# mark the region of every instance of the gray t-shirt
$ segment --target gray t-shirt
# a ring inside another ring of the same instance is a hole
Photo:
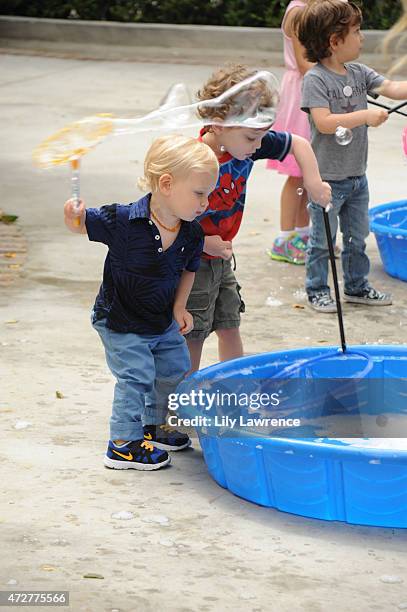
[[[340,75],[330,70],[323,65],[318,63],[304,75],[302,94],[302,110],[309,113],[311,108],[329,108],[331,113],[342,114],[367,109],[367,94],[373,97],[378,97],[373,91],[382,84],[385,78],[363,64],[353,63],[345,64],[347,75]],[[351,176],[361,176],[366,172],[368,147],[367,126],[363,125],[352,129],[353,139],[349,145],[341,145],[336,142],[335,134],[323,134],[319,132],[314,123],[310,113],[311,137],[311,143],[318,162],[320,172],[323,180],[342,180]]]

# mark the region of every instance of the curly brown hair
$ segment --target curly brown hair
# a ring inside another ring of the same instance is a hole
[[[362,24],[362,13],[359,7],[353,1],[335,0],[321,0],[312,2],[303,10],[299,13],[294,25],[297,37],[305,49],[307,61],[316,62],[331,56],[330,43],[331,36],[335,35],[343,41],[346,37],[351,27]]]
[[[197,93],[197,98],[202,101],[212,99],[219,96],[235,85],[256,74],[257,70],[250,70],[246,65],[229,63],[214,72],[206,83]],[[198,107],[198,112],[201,118],[210,120],[215,118],[223,120],[231,114],[238,115],[245,112],[246,109],[241,106],[242,98],[240,93],[227,100],[225,103],[215,107],[210,107],[206,106]],[[249,98],[256,99],[256,111],[272,106],[274,103],[273,93],[266,82],[261,79],[257,79],[248,86],[247,91]]]

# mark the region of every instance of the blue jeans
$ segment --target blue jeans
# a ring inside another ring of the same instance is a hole
[[[133,333],[120,333],[107,328],[104,319],[92,322],[93,326],[99,334],[105,349],[107,365],[116,379],[110,424],[110,439],[138,440],[143,438],[143,425],[160,424],[166,422],[168,395],[173,392],[190,368],[189,352],[184,338],[180,333],[175,319],[163,334],[157,335],[140,335]]]
[[[332,200],[333,208],[328,212],[333,242],[335,243],[338,226],[338,217],[343,238],[342,263],[344,282],[344,292],[351,295],[359,293],[368,286],[369,260],[365,252],[366,246],[366,239],[369,233],[369,219],[368,215],[369,195],[367,177],[365,175],[358,177],[352,177],[339,181],[328,181],[332,189]],[[318,204],[311,202],[309,208],[312,225],[308,246],[306,264],[306,282],[305,286],[308,296],[313,296],[322,292],[329,292],[329,287],[327,283],[329,255],[322,209]]]

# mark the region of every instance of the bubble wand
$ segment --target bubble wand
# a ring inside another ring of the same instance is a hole
[[[80,158],[87,153],[92,148],[104,140],[112,132],[111,120],[109,115],[99,115],[91,120],[84,120],[76,122],[63,128],[42,142],[33,152],[33,158],[36,165],[45,169],[64,164],[69,163],[71,167],[71,192],[74,203],[74,212],[78,215],[74,220],[74,224],[80,226],[79,208],[80,192]]]
[[[400,115],[407,117],[407,113],[402,112],[400,109],[407,105],[407,101],[405,101],[398,105],[394,107],[391,107],[383,103],[368,99],[368,103],[379,107],[389,111],[389,115],[390,114],[394,112]]]
[[[404,101],[395,106],[390,108],[389,113],[390,114],[394,112],[405,115],[403,114],[405,113],[399,113],[399,109],[400,109],[407,105],[407,101]]]
[[[353,133],[351,129],[340,126],[338,126],[335,132],[335,138],[336,142],[340,145],[345,146],[351,143],[353,139]],[[378,106],[387,110],[389,115],[395,113],[405,116],[407,116],[407,114],[401,112],[400,109],[407,105],[407,101],[404,101],[397,105],[393,107],[374,101],[368,100],[369,103]]]
[[[342,351],[345,353],[347,349],[346,345],[344,327],[342,309],[336,265],[333,242],[328,211],[332,209],[332,202],[328,206],[323,209],[323,214],[326,236],[328,245],[329,257],[331,266],[334,288],[337,307],[337,314],[340,334]]]

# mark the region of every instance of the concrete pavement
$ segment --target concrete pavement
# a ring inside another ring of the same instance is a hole
[[[2,470],[1,530],[4,553],[0,562],[1,589],[71,590],[70,610],[91,612],[180,611],[324,612],[328,609],[350,612],[391,611],[406,607],[406,532],[328,523],[300,518],[250,504],[221,489],[209,477],[196,439],[191,450],[174,456],[172,466],[156,473],[116,472],[103,468],[113,383],[98,339],[89,324],[89,312],[100,281],[105,250],[102,245],[89,244],[85,237],[69,234],[63,225],[62,205],[70,190],[68,168],[40,172],[32,166],[31,151],[41,140],[69,122],[97,112],[113,112],[119,116],[142,114],[154,108],[172,82],[185,81],[194,92],[215,66],[78,60],[18,55],[2,55],[0,81],[2,96],[0,165],[2,177],[2,210],[17,213],[29,247],[24,276],[9,287],[0,289],[1,418],[3,427],[0,455]],[[303,269],[269,261],[264,254],[278,227],[279,195],[284,178],[270,172],[259,161],[251,179],[244,222],[235,246],[240,280],[247,309],[241,326],[247,352],[339,342],[336,318],[292,307],[303,302]],[[83,161],[82,193],[89,206],[132,201],[140,195],[135,186],[152,134],[118,137],[93,150]],[[373,283],[394,293],[394,306],[373,311],[346,305],[345,321],[348,343],[406,343],[406,285],[385,275],[372,236],[368,243]],[[394,115],[384,127],[372,131],[369,171],[372,205],[406,197],[406,166],[399,146],[403,119]],[[212,336],[205,347],[204,365],[216,361],[216,342]],[[385,575],[404,577],[404,584],[381,581]],[[132,512],[130,521],[111,517],[121,511]],[[91,573],[100,578],[84,578]]]

